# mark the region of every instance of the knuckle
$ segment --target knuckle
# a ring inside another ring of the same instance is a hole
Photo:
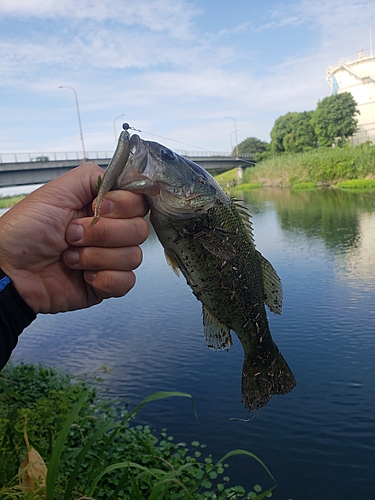
[[[143,253],[140,247],[139,246],[136,246],[128,248],[128,254],[127,258],[128,264],[131,269],[136,269],[142,262],[143,257]]]
[[[102,277],[101,290],[111,296],[115,297],[115,296],[119,297],[125,295],[135,284],[135,276],[132,271],[118,272],[113,272],[109,271],[109,272],[102,273]]]
[[[142,218],[138,218],[136,224],[136,236],[139,242],[139,244],[144,242],[147,238],[149,234],[149,226],[146,220]]]

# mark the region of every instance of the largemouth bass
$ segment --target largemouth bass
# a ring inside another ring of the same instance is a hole
[[[265,303],[273,313],[280,314],[282,303],[281,282],[272,265],[255,249],[249,213],[240,203],[228,197],[213,177],[201,167],[156,142],[144,141],[137,135],[129,136],[127,132],[122,132],[119,143],[120,148],[126,147],[129,156],[122,169],[115,164],[105,172],[99,191],[94,223],[100,216],[100,202],[111,187],[145,194],[150,204],[150,220],[165,251],[167,260],[177,274],[180,270],[197,299],[202,303],[204,336],[207,346],[215,350],[228,350],[232,344],[231,330],[237,334],[244,351],[244,360],[242,372],[242,402],[248,411],[260,408],[268,402],[272,395],[289,393],[296,385],[294,376],[271,336],[265,308]]]

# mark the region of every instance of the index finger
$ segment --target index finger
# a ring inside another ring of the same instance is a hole
[[[149,212],[149,207],[145,197],[140,194],[135,194],[128,191],[119,190],[115,190],[107,193],[101,206],[101,216],[109,218],[124,218],[143,217]],[[96,198],[92,204],[93,212],[95,208]]]

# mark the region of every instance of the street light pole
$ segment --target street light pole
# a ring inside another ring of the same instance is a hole
[[[69,86],[59,86],[59,88],[67,88],[72,90],[74,94],[75,98],[76,107],[78,120],[80,133],[80,138],[82,145],[83,156],[83,160],[86,160],[86,155],[84,141],[82,127],[80,115],[78,100],[77,92],[76,91],[73,87]]]
[[[232,119],[234,122],[234,129],[235,139],[236,147],[235,145],[236,155],[237,160],[239,156],[238,151],[238,147],[237,130],[236,122],[235,118],[227,116],[223,117],[226,119]]]
[[[123,116],[125,116],[125,114],[122,114],[118,116],[113,120],[113,127],[115,139],[115,143],[117,144],[118,137],[117,136],[116,132],[116,128],[115,124],[116,120]]]

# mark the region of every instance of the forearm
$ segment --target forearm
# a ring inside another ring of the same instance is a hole
[[[18,337],[22,332],[36,317],[34,312],[21,297],[16,290],[8,277],[0,270],[0,371],[7,362],[18,341]]]

